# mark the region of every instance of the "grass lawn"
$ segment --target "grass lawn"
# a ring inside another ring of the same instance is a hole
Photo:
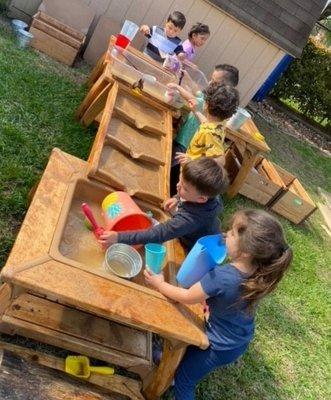
[[[256,337],[249,351],[237,365],[213,373],[199,385],[197,399],[234,400],[240,399],[251,400],[324,400],[331,397],[327,383],[330,379],[330,369],[327,330],[327,309],[330,304],[329,268],[331,264],[330,243],[320,225],[320,216],[317,211],[304,226],[295,226],[282,218],[281,220],[295,255],[292,267],[276,293],[261,304],[257,319]],[[0,267],[4,264],[27,209],[27,196],[30,189],[39,178],[47,162],[51,149],[56,146],[76,156],[86,159],[94,137],[94,132],[81,127],[74,119],[74,113],[86,92],[86,88],[82,83],[87,74],[86,69],[69,69],[31,50],[25,51],[17,49],[7,30],[0,27],[0,242]],[[314,199],[318,200],[317,185],[331,192],[331,160],[307,144],[300,142],[269,125],[257,117],[256,121],[272,150],[270,157],[291,172],[297,175]],[[253,203],[239,196],[234,200],[226,202],[225,220],[234,211],[241,207],[258,207]]]

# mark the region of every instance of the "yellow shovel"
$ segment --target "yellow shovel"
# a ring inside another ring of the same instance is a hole
[[[104,375],[110,375],[114,374],[114,369],[110,367],[100,366],[102,367],[94,367],[89,365],[89,358],[85,356],[67,356],[65,362],[65,372],[80,378],[85,378],[85,379],[89,378],[91,372],[98,373]]]

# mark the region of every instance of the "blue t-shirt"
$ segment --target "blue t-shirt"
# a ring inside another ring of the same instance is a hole
[[[206,324],[207,335],[209,339],[211,347],[216,350],[229,350],[237,348],[249,343],[252,339],[255,325],[254,320],[254,316],[247,313],[247,303],[240,301],[241,289],[241,284],[245,279],[245,274],[230,264],[218,266],[203,277],[200,282],[204,291],[209,297],[206,301],[209,307],[210,316]]]

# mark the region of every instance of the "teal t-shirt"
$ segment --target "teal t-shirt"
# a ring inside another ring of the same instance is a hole
[[[198,129],[200,125],[200,123],[193,112],[190,112],[188,115],[186,120],[180,129],[175,139],[175,141],[183,146],[187,149],[194,135]],[[204,102],[204,95],[201,91],[196,94],[197,106],[198,111],[203,112]]]

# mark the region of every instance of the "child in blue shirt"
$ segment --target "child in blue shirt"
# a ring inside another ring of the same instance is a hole
[[[274,217],[261,210],[240,210],[233,217],[231,227],[225,237],[230,263],[222,266],[217,266],[189,289],[174,286],[165,282],[162,274],[158,275],[153,275],[145,269],[144,273],[146,281],[164,295],[175,301],[185,304],[195,304],[206,300],[209,310],[209,317],[206,323],[206,331],[210,344],[209,349],[203,350],[194,346],[189,346],[176,372],[175,379],[175,400],[194,400],[195,385],[205,376],[220,366],[232,363],[245,353],[254,335],[255,321],[255,312],[259,301],[274,289],[282,278],[292,260],[292,251],[286,243],[281,225]]]
[[[187,249],[191,249],[195,243],[200,237],[208,235],[216,234],[220,232],[219,214],[223,211],[223,206],[219,194],[223,193],[226,189],[228,181],[226,172],[219,161],[215,158],[203,157],[187,163],[183,167],[180,179],[177,185],[177,196],[167,200],[164,205],[165,211],[170,211],[174,210],[172,218],[149,229],[144,230],[120,232],[110,231],[105,231],[100,237],[99,241],[103,246],[107,247],[115,243],[123,243],[131,245],[151,243],[162,243],[178,237]]]
[[[180,60],[185,59],[185,54],[181,43],[181,39],[177,36],[185,26],[186,20],[185,16],[180,11],[175,11],[170,14],[164,27],[156,26],[151,27],[144,25],[140,26],[140,31],[148,38],[148,42],[144,51],[144,53],[148,55],[156,61],[161,63],[163,62],[167,54],[176,54]]]

